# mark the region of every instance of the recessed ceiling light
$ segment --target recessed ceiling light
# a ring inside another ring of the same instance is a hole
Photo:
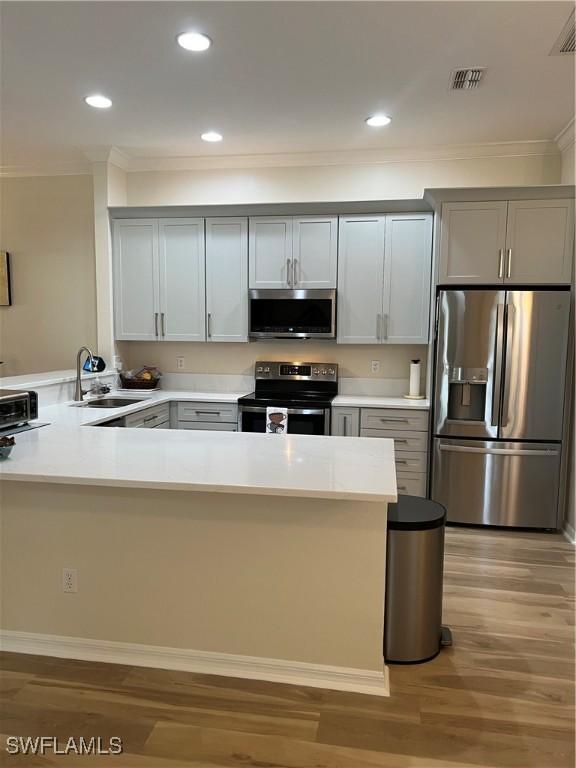
[[[223,137],[220,133],[213,131],[209,131],[201,134],[201,140],[208,142],[213,142],[211,143],[222,141]]]
[[[89,106],[100,109],[106,109],[112,107],[112,101],[108,97],[98,94],[86,96],[84,100]]]
[[[388,125],[391,121],[391,118],[385,115],[381,114],[377,114],[367,118],[365,122],[372,127],[380,127]]]
[[[178,44],[183,48],[189,51],[200,52],[207,50],[211,45],[212,41],[207,35],[195,32],[186,32],[178,35],[177,40]]]

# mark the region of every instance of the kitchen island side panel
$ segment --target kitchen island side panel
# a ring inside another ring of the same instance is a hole
[[[2,630],[198,650],[376,671],[383,671],[382,642],[385,579],[386,503],[379,502],[294,498],[10,482],[4,482],[2,505]],[[78,593],[63,593],[62,568],[78,569]]]

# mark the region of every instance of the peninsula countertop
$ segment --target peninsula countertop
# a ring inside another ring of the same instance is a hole
[[[4,481],[16,481],[137,488],[332,499],[350,499],[379,502],[395,502],[397,497],[393,440],[350,437],[287,435],[158,429],[148,430],[100,427],[96,424],[141,409],[145,404],[155,405],[173,400],[199,399],[202,393],[158,392],[135,405],[103,411],[66,403],[41,409],[40,419],[51,422],[49,426],[18,434],[12,456],[0,465],[0,475]],[[226,396],[210,393],[210,399],[217,401],[238,397],[235,393]]]

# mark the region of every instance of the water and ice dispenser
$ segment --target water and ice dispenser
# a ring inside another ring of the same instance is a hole
[[[447,366],[449,392],[448,403],[448,420],[453,421],[484,421],[485,417],[486,394],[488,379],[488,368],[467,368],[456,366]]]

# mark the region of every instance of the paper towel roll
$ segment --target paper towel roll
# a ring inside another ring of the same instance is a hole
[[[415,398],[420,397],[420,390],[421,368],[420,360],[412,360],[410,366],[409,391],[409,396]]]

